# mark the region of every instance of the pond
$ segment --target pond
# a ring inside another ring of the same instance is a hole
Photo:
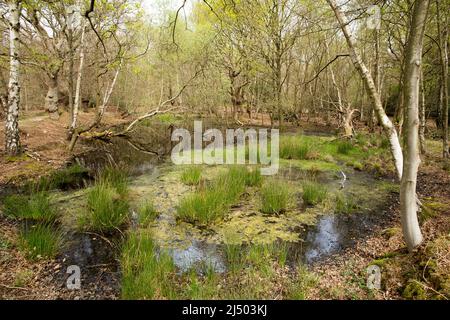
[[[184,167],[171,164],[170,160],[162,162],[155,161],[155,157],[127,155],[128,163],[134,163],[129,186],[131,207],[135,210],[144,202],[151,200],[159,214],[157,219],[147,227],[161,249],[169,252],[180,272],[206,265],[210,266],[217,272],[223,272],[227,270],[223,247],[225,243],[242,244],[268,244],[276,242],[284,243],[289,247],[290,261],[295,262],[300,260],[307,264],[314,263],[354,244],[355,240],[367,234],[384,219],[383,212],[387,192],[385,182],[370,175],[339,163],[333,163],[326,169],[315,172],[315,179],[328,190],[329,200],[320,205],[312,206],[305,205],[302,200],[302,184],[308,177],[309,171],[299,168],[294,161],[283,161],[277,175],[266,179],[268,184],[273,179],[284,181],[292,191],[291,203],[287,211],[279,215],[267,215],[260,212],[259,190],[249,189],[221,220],[207,226],[197,226],[180,220],[176,218],[178,204],[182,198],[195,191],[195,187],[182,184],[180,177]],[[64,217],[66,225],[74,225],[78,209],[83,206],[85,189],[71,192],[58,193],[58,203],[67,213]],[[84,239],[66,252],[66,259],[75,263],[82,263],[85,255],[100,255],[92,250],[81,250],[88,240]],[[335,212],[333,201],[334,195],[339,193],[351,199],[355,204],[353,212],[341,213]],[[209,181],[227,169],[223,166],[204,166],[202,168],[202,177]],[[107,255],[89,263],[103,263],[111,261],[111,256]],[[111,162],[113,158],[108,150],[104,158]],[[122,147],[115,151],[125,153]],[[101,154],[97,153],[95,160]]]

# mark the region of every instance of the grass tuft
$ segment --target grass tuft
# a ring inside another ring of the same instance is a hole
[[[352,213],[356,210],[358,209],[358,205],[355,203],[351,197],[343,195],[342,193],[337,193],[335,199],[335,212],[337,213],[348,214]]]
[[[263,187],[261,191],[261,203],[262,201],[261,210],[262,212],[268,214],[280,214],[286,211],[288,205],[289,195],[289,190],[287,185],[280,181],[274,180],[269,183],[266,183]]]
[[[197,185],[200,183],[201,177],[201,168],[197,166],[191,166],[187,168],[182,171],[181,176],[181,180],[184,184],[189,185]]]
[[[337,151],[339,154],[348,155],[354,148],[351,142],[349,141],[339,141],[337,144]]]
[[[139,225],[143,227],[147,226],[157,218],[159,214],[156,210],[152,202],[148,201],[146,201],[140,206],[139,211]]]
[[[231,166],[227,172],[218,176],[215,180],[210,182],[207,187],[200,190],[182,199],[178,207],[177,214],[178,218],[191,223],[208,224],[224,216],[232,205],[237,202],[241,195],[245,190],[246,186],[252,185],[259,181],[258,174],[252,173],[244,166]]]
[[[31,227],[25,229],[21,231],[20,236],[19,243],[19,247],[25,252],[27,257],[31,260],[36,260],[42,258],[54,258],[58,252],[61,246],[62,242],[62,236],[59,230],[55,229],[50,225],[46,224],[38,224]]]
[[[104,184],[109,185],[115,189],[119,195],[123,197],[127,195],[128,191],[128,170],[124,168],[116,167],[107,167],[97,177],[96,181]]]
[[[253,170],[249,171],[246,175],[246,185],[252,187],[256,186],[260,186],[262,182],[263,178],[261,174],[261,172],[259,168],[254,168]]]
[[[168,254],[161,252],[158,253],[150,234],[143,232],[130,234],[122,249],[121,264],[122,272],[123,276],[122,281],[122,299],[145,299],[174,298],[174,285],[172,279],[175,271],[175,267],[171,258]]]
[[[297,272],[295,281],[289,286],[288,290],[287,299],[294,300],[303,300],[307,299],[307,295],[309,290],[315,286],[319,280],[317,276],[309,271],[306,266],[300,264],[297,268]]]
[[[57,212],[51,205],[48,193],[44,192],[40,192],[29,195],[31,196],[19,195],[13,195],[9,196],[4,199],[4,211],[5,215],[16,218],[23,219],[29,219],[44,222],[54,222],[57,218]]]
[[[118,194],[117,190],[107,183],[99,182],[88,192],[87,205],[87,210],[80,218],[80,225],[94,231],[106,233],[119,229],[124,224],[128,221],[128,216],[129,206],[127,201]]]
[[[280,141],[279,154],[280,158],[285,159],[296,159],[298,160],[309,159],[312,154],[312,146],[309,141],[302,138],[289,136],[283,136]]]
[[[305,204],[308,205],[315,205],[320,203],[324,201],[326,197],[328,192],[325,186],[322,185],[316,182],[310,181],[308,181],[303,184],[303,193],[302,198]]]

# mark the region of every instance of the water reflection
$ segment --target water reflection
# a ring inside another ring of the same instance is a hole
[[[218,246],[214,244],[210,244],[194,240],[190,246],[184,249],[174,248],[176,249],[170,249],[169,251],[172,256],[175,265],[176,265],[180,272],[185,272],[193,268],[198,270],[205,267],[212,268],[215,272],[222,273],[226,271],[225,263],[219,253]]]

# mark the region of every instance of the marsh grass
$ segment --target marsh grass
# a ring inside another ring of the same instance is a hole
[[[108,185],[114,188],[120,196],[125,197],[128,193],[128,169],[123,167],[113,166],[109,166],[111,167],[107,167],[97,175],[96,182],[101,184]]]
[[[246,245],[235,243],[225,242],[224,247],[224,251],[227,263],[227,267],[230,272],[234,273],[249,267],[260,269],[269,263],[270,264],[274,262],[278,263],[279,266],[284,267],[287,261],[288,249],[288,245],[282,242],[278,243],[262,244],[254,244]]]
[[[198,273],[194,268],[189,271],[185,277],[184,286],[183,285],[181,296],[186,299],[195,300],[200,300],[213,299],[217,296],[220,277],[214,270],[211,266],[206,266],[205,271],[201,277]]]
[[[196,166],[189,166],[182,171],[181,176],[181,180],[184,184],[189,185],[197,185],[200,183],[202,171],[200,167]]]
[[[143,227],[146,227],[157,218],[159,214],[155,208],[153,202],[149,201],[145,201],[147,202],[142,203],[138,210],[139,214],[139,225]]]
[[[243,265],[243,260],[241,255],[242,251],[242,245],[238,244],[230,243],[226,243],[224,247],[225,255],[228,264],[228,268],[230,272],[234,273],[242,269]]]
[[[292,300],[304,300],[308,298],[307,295],[310,289],[314,287],[317,283],[319,279],[317,275],[308,271],[307,267],[300,263],[297,267],[296,277],[292,283],[288,287],[288,292],[285,298]]]
[[[231,206],[237,202],[242,194],[245,190],[246,186],[251,185],[259,181],[258,174],[250,173],[245,166],[231,166],[228,171],[220,175],[214,180],[208,183],[206,187],[182,199],[177,210],[177,217],[182,220],[192,223],[208,224],[224,216],[228,211]]]
[[[353,144],[349,141],[345,140],[339,140],[337,143],[337,153],[345,155],[348,155],[354,148]]]
[[[170,256],[163,252],[158,252],[154,242],[149,233],[143,232],[131,233],[128,239],[123,245],[121,258],[122,280],[121,295],[123,299],[154,299],[163,298],[172,299],[176,297],[176,285],[174,279],[175,267]]]
[[[88,191],[87,200],[87,207],[85,212],[81,216],[79,222],[81,227],[84,227],[90,230],[105,233],[120,229],[128,220],[128,216],[129,206],[127,200],[121,197],[117,190],[107,183],[100,181]]]
[[[280,158],[285,159],[295,159],[299,160],[310,159],[313,153],[312,145],[310,141],[304,137],[287,136],[283,136],[280,140],[279,154]]]
[[[264,185],[261,190],[261,212],[268,214],[280,214],[286,211],[288,205],[289,195],[290,195],[289,190],[287,184],[281,181],[277,180],[272,180]]]
[[[315,205],[319,204],[325,200],[328,192],[325,186],[313,181],[307,181],[303,183],[303,191],[302,198],[305,204],[308,205]]]
[[[19,248],[24,251],[28,259],[35,260],[42,258],[53,258],[57,255],[62,243],[62,234],[60,230],[49,224],[37,224],[32,226],[26,227],[20,232],[19,244]]]
[[[79,218],[79,225],[83,228],[102,233],[110,233],[118,230],[129,221],[129,204],[127,199],[128,193],[128,173],[127,169],[119,167],[108,167],[96,175],[96,184],[87,192],[87,201],[85,210]]]
[[[251,187],[260,186],[263,180],[260,169],[258,168],[253,168],[253,170],[249,171],[246,175],[246,185]]]
[[[3,202],[5,215],[16,218],[22,219],[39,221],[48,223],[56,221],[58,214],[54,207],[51,204],[49,194],[41,191],[27,196],[25,195],[11,195],[5,198]]]
[[[280,244],[253,244],[247,245],[227,243],[224,247],[227,264],[227,272],[219,274],[215,272],[212,266],[205,264],[201,266],[201,270],[193,268],[186,272],[178,273],[171,257],[157,248],[149,233],[142,232],[132,233],[122,247],[121,261],[122,279],[121,298],[126,299],[264,299],[273,299],[277,297],[299,298],[305,293],[310,282],[302,277],[307,273],[302,271],[302,275],[287,274],[284,268],[287,255],[287,246]]]
[[[373,170],[377,172],[382,176],[394,170],[393,166],[389,165],[388,167],[379,164],[390,163],[389,141],[384,137],[380,135],[357,134],[353,140],[334,139],[327,137],[293,136],[282,136],[280,139],[280,157],[283,160],[279,163],[293,164],[304,169],[309,166],[308,160],[313,159],[317,160],[310,162],[323,167],[323,170],[340,170],[335,161],[343,162],[357,170]],[[298,152],[302,143],[306,145],[305,150],[309,148],[308,152]],[[302,156],[295,156],[299,154]]]
[[[289,282],[286,277],[280,277],[279,268],[284,266],[285,258],[287,255],[286,246],[277,244],[251,244],[247,245],[226,243],[224,247],[224,251],[227,263],[227,272],[224,274],[217,274],[211,268],[205,272],[203,277],[192,271],[184,278],[183,284],[184,288],[182,296],[185,299],[270,299],[277,295],[273,290],[275,284],[280,285],[280,282],[286,281],[286,286]]]
[[[358,206],[351,196],[345,195],[340,192],[336,194],[335,199],[335,212],[341,214],[349,214],[355,212],[358,208]]]

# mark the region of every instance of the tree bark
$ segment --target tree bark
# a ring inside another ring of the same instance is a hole
[[[404,157],[403,174],[400,187],[400,207],[403,233],[405,241],[410,251],[419,245],[423,239],[417,217],[417,200],[416,196],[417,174],[420,162],[418,128],[419,130],[419,99],[420,73],[422,61],[422,49],[425,26],[429,4],[429,0],[416,0],[414,5],[408,41],[407,42],[405,58],[404,99],[405,104],[404,117],[404,137],[405,141],[404,150]]]
[[[76,85],[74,101],[72,113],[71,122],[69,129],[68,136],[68,140],[71,140],[75,129],[76,128],[80,102],[81,96],[81,88],[82,72],[84,64],[84,50],[85,28],[85,21],[83,17],[82,27],[81,25],[82,30],[80,42],[80,59],[78,68],[78,72]]]
[[[419,112],[420,124],[419,131],[420,153],[423,155],[427,154],[426,153],[426,142],[425,138],[426,122],[426,105],[425,94],[424,79],[423,68],[422,66],[420,73],[420,83],[421,93],[420,108]]]
[[[75,57],[74,46],[73,41],[74,43],[73,29],[69,27],[68,34],[69,57],[68,85],[68,89],[69,109],[69,128],[73,120],[74,110],[74,92],[73,88],[74,82],[74,61]]]
[[[441,86],[440,105],[442,121],[442,133],[443,155],[444,158],[449,158],[450,156],[448,140],[448,110],[449,106],[448,91],[448,27],[448,21],[446,12],[447,8],[444,0],[442,3],[438,0],[436,1],[437,23],[437,27],[438,31],[440,52],[441,68]],[[441,24],[441,4],[444,3],[444,25]]]
[[[0,71],[0,119],[4,119],[6,115],[7,111],[8,103],[8,83],[5,79],[2,73]]]
[[[374,76],[374,80],[377,92],[381,100],[381,72],[380,68],[381,66],[380,43],[380,33],[379,29],[375,29],[374,33],[375,41],[375,55]],[[375,114],[374,108],[372,107],[371,106],[369,114],[370,118],[370,130],[371,128],[372,132],[377,124],[377,120]]]
[[[20,143],[20,137],[19,133],[18,120],[20,101],[19,67],[20,65],[18,54],[19,44],[20,19],[21,1],[12,0],[8,2],[9,10],[9,15],[8,19],[10,31],[10,73],[8,89],[7,111],[5,125],[5,150],[8,155],[16,155],[21,152]]]
[[[358,111],[357,109],[353,109],[349,103],[345,109],[345,112],[343,117],[344,137],[351,138],[353,135],[353,119],[354,113]]]
[[[394,161],[398,179],[401,180],[403,167],[403,156],[397,133],[395,127],[385,112],[383,108],[380,96],[378,92],[374,81],[368,69],[362,60],[362,59],[356,48],[356,43],[349,29],[348,25],[349,23],[347,18],[337,5],[336,0],[327,0],[330,6],[334,12],[345,37],[350,51],[350,56],[353,63],[363,79],[367,89],[377,116],[378,120],[387,136],[390,142],[390,148]]]
[[[48,112],[51,119],[57,120],[59,119],[58,100],[59,102],[58,83],[58,72],[54,72],[56,73],[49,74],[48,85],[48,89],[47,94],[45,100],[45,107]]]

